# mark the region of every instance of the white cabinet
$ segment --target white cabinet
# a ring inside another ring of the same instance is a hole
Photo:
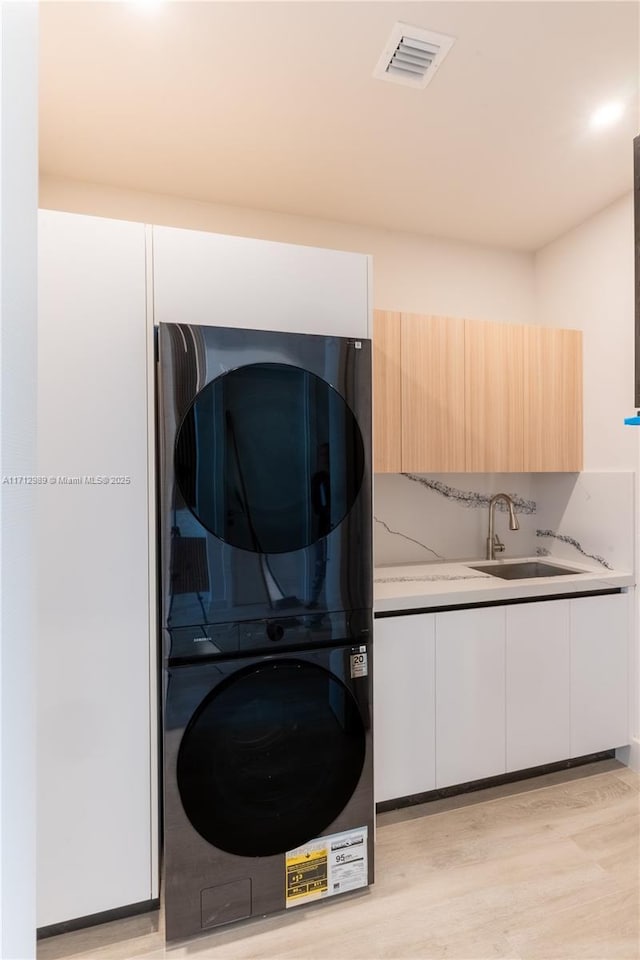
[[[37,925],[41,927],[151,899],[157,892],[152,881],[152,755],[150,739],[150,647],[148,501],[147,341],[145,293],[145,225],[41,210],[39,221],[38,472],[51,480],[39,488],[36,551],[38,559],[37,835]],[[122,482],[92,483],[90,477],[124,478]]]
[[[629,595],[625,593],[605,596],[582,597],[376,619],[374,641],[376,801],[388,800],[611,749],[629,743],[628,701]]]
[[[153,494],[153,419],[150,407],[153,378],[152,326],[146,321],[196,323],[366,338],[369,334],[371,258],[362,254],[317,249],[41,210],[39,222],[38,472],[53,480],[39,488],[36,549],[38,556],[38,778],[37,923],[40,928],[158,897],[157,789],[155,624],[149,502]]]
[[[434,663],[435,657],[434,614],[424,614],[380,619],[375,620],[374,643],[374,748],[375,800],[379,802],[432,790],[435,786],[435,704]]]
[[[436,613],[436,787],[442,787],[505,773],[505,607]]]
[[[575,757],[627,744],[629,739],[628,690],[629,664],[629,594],[612,595],[571,600],[571,740],[570,755]]]
[[[367,255],[165,227],[153,226],[154,315],[156,323],[172,322],[365,338],[369,336],[371,258]]]
[[[568,758],[570,754],[570,657],[569,624],[570,602],[565,600],[506,606],[506,771],[519,770]]]

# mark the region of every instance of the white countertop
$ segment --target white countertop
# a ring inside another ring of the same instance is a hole
[[[558,560],[551,556],[504,558],[496,561],[475,560],[440,563],[410,564],[376,567],[374,578],[374,610],[376,614],[463,604],[488,603],[505,600],[551,596],[561,594],[588,592],[634,585],[633,572],[607,569],[601,566]],[[567,567],[567,575],[531,579],[505,580],[472,569],[471,566],[506,564],[524,560],[552,564],[557,567]]]

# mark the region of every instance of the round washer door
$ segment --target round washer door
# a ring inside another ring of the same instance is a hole
[[[220,685],[201,703],[185,730],[178,755],[177,780],[183,808],[194,829],[212,845],[231,854],[246,856],[266,856],[286,852],[321,834],[343,810],[357,786],[365,759],[366,734],[356,701],[346,686],[324,668],[302,661],[285,659],[258,663],[238,671]]]
[[[350,511],[361,487],[364,470],[364,448],[361,433],[352,411],[339,393],[323,379],[301,368],[281,363],[256,363],[237,368],[208,383],[195,398],[184,417],[177,434],[175,449],[175,479],[186,505],[205,528],[232,546],[264,554],[291,552],[311,545],[337,527]]]

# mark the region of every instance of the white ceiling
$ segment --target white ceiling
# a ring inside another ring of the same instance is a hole
[[[540,247],[632,188],[632,139],[639,126],[639,3],[631,2],[322,2],[174,2],[143,12],[132,3],[52,2],[41,5],[41,170],[48,174],[172,195],[531,250]],[[423,91],[373,79],[372,72],[396,20],[453,35],[457,40],[433,81]],[[595,134],[588,128],[589,115],[602,101],[625,100],[625,119],[614,128]]]

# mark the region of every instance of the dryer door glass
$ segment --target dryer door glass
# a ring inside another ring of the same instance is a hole
[[[351,508],[360,490],[364,468],[364,449],[361,433],[351,410],[338,392],[322,379],[298,367],[276,363],[260,363],[240,367],[207,384],[196,397],[182,421],[176,441],[175,462],[177,484],[187,506],[205,528],[232,546],[264,554],[291,552],[313,544],[340,524]]]
[[[214,846],[237,856],[267,856],[288,851],[322,833],[342,811],[357,786],[365,759],[366,734],[356,701],[345,685],[322,667],[309,663],[289,659],[255,664],[238,672],[219,685],[200,705],[183,735],[177,762],[178,785],[183,807],[194,828]]]

